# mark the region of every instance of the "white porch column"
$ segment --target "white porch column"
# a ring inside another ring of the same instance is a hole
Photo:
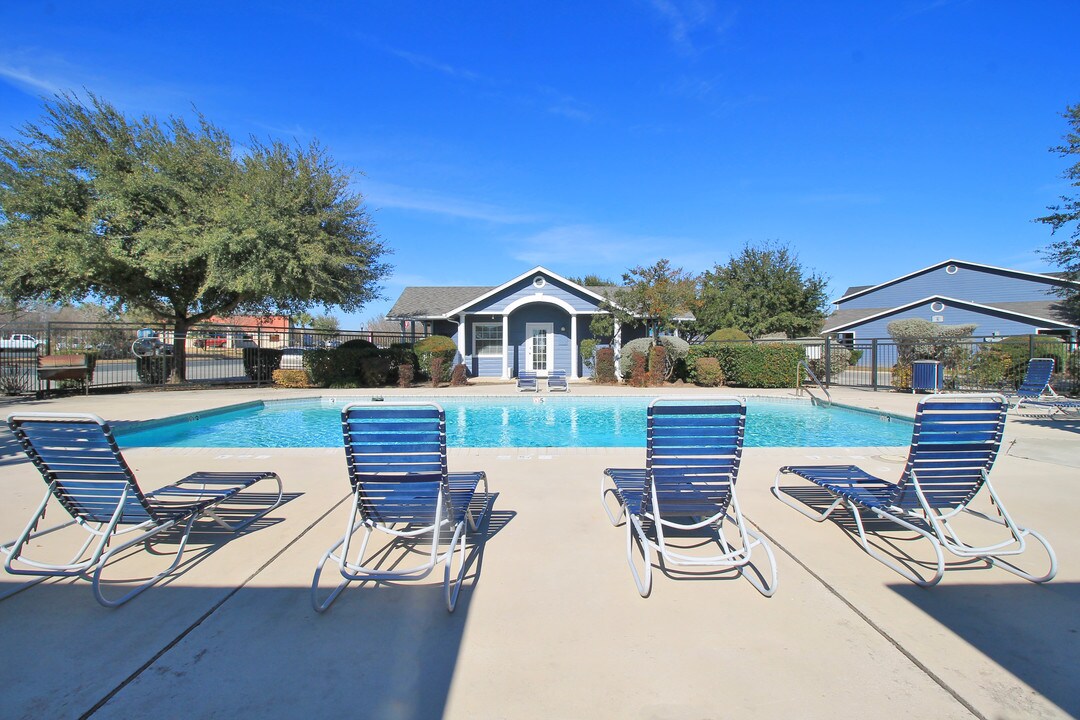
[[[574,380],[578,379],[578,371],[579,355],[577,327],[579,317],[575,314],[571,314],[570,319],[571,334],[570,338],[571,348],[571,366],[570,379]]]
[[[502,323],[503,361],[503,367],[502,376],[505,380],[510,378],[509,357],[509,316],[504,314]]]
[[[466,315],[462,312],[459,316],[459,327],[457,343],[458,354],[460,355],[460,362],[465,363],[465,354],[466,344],[465,340],[466,326]]]
[[[622,378],[619,369],[619,361],[621,357],[621,324],[618,318],[616,316],[613,320],[613,337],[612,344],[614,352],[615,369],[615,373],[618,378]]]

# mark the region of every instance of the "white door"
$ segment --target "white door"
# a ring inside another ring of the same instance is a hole
[[[539,376],[543,377],[547,375],[552,365],[552,360],[554,349],[554,328],[552,323],[526,323],[525,359],[525,371],[534,372]]]

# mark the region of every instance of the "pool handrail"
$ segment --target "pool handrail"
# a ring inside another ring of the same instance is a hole
[[[800,360],[797,365],[797,374],[795,386],[797,395],[803,391],[804,387],[799,369],[805,369],[807,376],[813,380],[815,384],[819,387],[826,397],[826,402],[829,406],[833,405],[830,393],[809,366],[806,360]],[[807,394],[816,401],[817,399],[807,390]]]

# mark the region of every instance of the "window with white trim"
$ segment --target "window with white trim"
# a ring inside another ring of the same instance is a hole
[[[502,323],[478,323],[473,325],[473,347],[474,355],[484,357],[502,356],[503,350],[503,344]]]

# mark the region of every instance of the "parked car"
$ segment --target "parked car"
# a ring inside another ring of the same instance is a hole
[[[227,344],[227,336],[222,333],[212,333],[207,336],[204,341],[204,347],[209,348],[224,348]]]
[[[29,350],[35,349],[39,350],[45,345],[34,336],[28,334],[14,333],[0,339],[0,349]]]
[[[300,347],[287,347],[282,350],[281,362],[279,368],[285,370],[304,370],[303,358],[304,348]]]

